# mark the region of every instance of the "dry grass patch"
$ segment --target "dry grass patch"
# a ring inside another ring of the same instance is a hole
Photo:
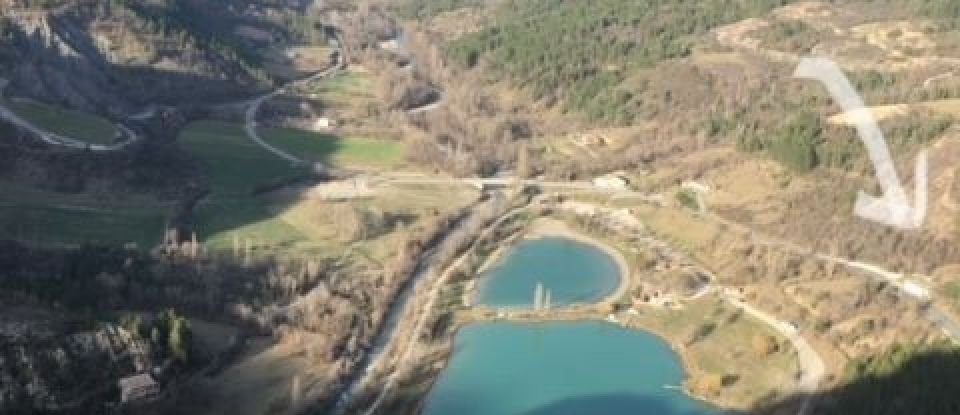
[[[210,415],[251,415],[274,414],[293,414],[302,408],[297,406],[308,402],[294,402],[293,385],[299,382],[302,397],[309,396],[312,387],[323,388],[331,383],[334,368],[319,364],[309,358],[301,345],[280,343],[262,346],[260,351],[255,352],[238,364],[234,365],[205,383],[211,395],[205,402],[209,405],[203,413]],[[260,342],[273,342],[269,338]]]
[[[712,221],[697,217],[678,207],[666,208],[661,208],[646,206],[641,206],[633,209],[636,216],[659,236],[677,244],[686,251],[695,251],[711,243],[720,230]]]
[[[283,49],[268,48],[263,54],[265,61],[262,66],[273,76],[283,79],[297,79],[328,68],[332,63],[331,55],[332,49],[328,47],[302,46],[296,46]]]

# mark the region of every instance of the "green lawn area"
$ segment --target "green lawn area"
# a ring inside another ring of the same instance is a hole
[[[339,238],[338,222],[329,215],[334,202],[324,202],[306,198],[294,188],[256,196],[250,192],[257,186],[307,174],[306,168],[295,166],[256,145],[246,136],[242,125],[208,121],[189,125],[180,136],[180,145],[197,159],[200,168],[211,184],[212,193],[196,206],[193,218],[198,238],[209,248],[221,251],[232,251],[235,238],[243,245],[249,240],[258,254],[301,257],[305,255],[315,258],[330,256],[340,257],[346,252],[365,252],[378,260],[395,254],[394,235],[378,235],[369,240],[354,244]],[[261,129],[261,135],[273,145],[304,158],[347,166],[369,166],[390,167],[402,164],[404,147],[401,143],[359,138],[343,138],[289,129]],[[466,187],[438,192],[434,189],[402,189],[381,192],[375,198],[344,202],[362,208],[407,215],[413,218],[431,214],[434,209],[444,210],[465,203],[475,197],[475,191]]]
[[[40,103],[25,101],[7,103],[10,109],[23,118],[52,133],[84,141],[91,144],[112,144],[117,131],[113,124],[106,120],[95,115],[78,111],[68,110]]]
[[[343,137],[300,130],[272,128],[261,130],[261,134],[265,140],[281,149],[306,160],[317,161],[343,167],[355,167],[389,169],[399,167],[403,164],[406,150],[402,142],[381,140],[359,137]]]
[[[330,98],[359,97],[372,97],[373,82],[369,75],[362,72],[346,71],[348,72],[341,72],[329,78],[324,79],[315,83],[312,92],[324,95],[329,95]]]
[[[106,201],[87,195],[64,194],[32,189],[15,183],[3,182],[4,192],[0,193],[0,238],[9,238],[44,243],[72,245],[87,242],[92,242],[117,245],[135,241],[140,247],[150,248],[160,241],[168,215],[168,207],[152,199],[133,197],[120,201]]]
[[[182,131],[179,142],[183,148],[197,158],[214,192],[219,195],[247,195],[257,187],[284,179],[299,176],[305,173],[302,167],[293,166],[288,162],[266,151],[251,141],[246,135],[243,127],[237,124],[209,121],[200,121],[192,124]]]
[[[298,229],[285,222],[279,212],[282,208],[261,197],[220,197],[213,195],[196,208],[194,216],[198,237],[210,248],[223,251],[232,250],[234,237],[243,241],[248,240],[260,251],[266,249],[275,253],[280,249],[293,251],[293,249],[310,243],[310,238]]]
[[[22,204],[0,206],[0,233],[6,237],[42,243],[63,244],[71,245],[87,242],[92,242],[116,245],[135,241],[140,248],[150,248],[161,240],[167,213],[162,209],[144,207],[140,209],[90,210],[82,206],[49,206]]]
[[[255,196],[251,193],[256,187],[307,174],[304,168],[293,165],[256,145],[246,135],[242,125],[209,121],[201,121],[190,125],[182,132],[179,141],[183,148],[197,158],[203,173],[210,182],[212,194],[197,206],[194,217],[199,238],[214,249],[232,249],[234,235],[243,241],[247,239],[259,246],[287,246],[304,241],[306,237],[296,229],[283,222],[275,212],[278,208],[266,198]]]

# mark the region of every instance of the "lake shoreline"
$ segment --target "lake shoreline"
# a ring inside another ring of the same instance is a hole
[[[613,247],[597,239],[576,230],[562,220],[551,218],[539,218],[531,224],[525,236],[526,239],[555,238],[567,239],[594,247],[609,256],[617,265],[619,277],[617,287],[609,294],[600,299],[589,304],[594,305],[615,303],[628,294],[633,278],[629,264],[621,252]]]
[[[643,329],[592,317],[568,318],[537,320],[498,319],[457,324],[446,341],[446,353],[436,375],[430,379],[426,391],[419,400],[415,408],[415,414],[422,414],[426,407],[428,395],[444,377],[448,375],[448,369],[458,349],[458,343],[464,329],[481,326],[511,326],[524,329],[540,326],[547,328],[566,325],[593,324],[605,326],[632,334],[645,336],[660,344],[671,353],[670,359],[674,360],[682,372],[682,378],[680,384],[664,383],[660,385],[665,389],[676,389],[680,391],[689,399],[705,406],[712,414],[719,415],[725,413],[726,409],[710,400],[689,392],[685,384],[689,377],[689,372],[686,355],[677,351],[674,343],[656,331]]]
[[[617,326],[626,330],[637,331],[655,337],[669,347],[683,369],[684,377],[682,383],[678,387],[687,396],[721,412],[732,408],[724,404],[723,400],[707,398],[696,393],[690,388],[690,380],[704,372],[685,346],[678,339],[673,339],[661,332],[645,325],[629,325],[619,322],[610,322],[606,318],[609,314],[598,311],[605,306],[611,306],[627,295],[636,277],[631,271],[629,263],[620,250],[601,240],[576,229],[564,220],[547,217],[540,217],[531,222],[524,231],[509,238],[486,258],[478,268],[477,275],[474,280],[479,282],[481,273],[493,267],[500,261],[515,247],[518,241],[545,238],[560,238],[567,239],[599,249],[613,259],[617,266],[620,278],[615,290],[597,301],[586,304],[573,304],[550,310],[560,315],[532,319],[509,317],[498,317],[479,320],[455,320],[443,343],[444,355],[439,362],[438,373],[429,380],[426,391],[417,404],[415,413],[420,413],[430,392],[443,375],[456,351],[456,339],[462,329],[473,324],[508,323],[532,325],[562,323],[600,322]],[[468,294],[474,300],[478,292]]]
[[[628,293],[633,281],[630,265],[621,252],[602,241],[578,231],[563,221],[558,219],[542,217],[533,221],[526,230],[506,240],[484,260],[478,268],[474,279],[476,288],[475,292],[469,294],[472,304],[476,304],[483,280],[482,274],[494,267],[522,240],[534,240],[546,238],[556,238],[568,240],[592,247],[602,252],[610,258],[616,265],[618,274],[617,285],[611,292],[596,300],[583,303],[567,304],[556,309],[574,308],[581,306],[593,306],[609,304],[613,304],[621,300]]]

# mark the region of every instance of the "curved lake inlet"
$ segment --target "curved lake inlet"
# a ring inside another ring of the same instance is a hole
[[[590,303],[599,301],[615,292],[622,277],[618,265],[612,257],[597,247],[565,238],[549,237],[525,240],[510,248],[509,252],[481,276],[477,301],[480,304],[493,307],[529,307],[535,304],[536,291],[541,291],[541,299],[545,299],[548,293],[552,307],[581,303]],[[537,289],[538,284],[542,286],[541,290]]]
[[[706,405],[687,396],[678,388],[685,376],[677,357],[666,343],[653,335],[602,322],[571,322],[528,324],[496,322],[476,324],[463,328],[456,337],[454,354],[447,367],[427,397],[422,415],[709,415],[718,413]]]

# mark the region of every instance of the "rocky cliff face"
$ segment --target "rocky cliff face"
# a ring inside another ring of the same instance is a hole
[[[141,372],[151,366],[147,345],[122,328],[110,325],[78,330],[50,320],[29,318],[25,320],[9,316],[0,320],[0,414],[60,413],[101,413],[103,402],[114,400],[117,394],[116,383],[119,378]]]
[[[123,2],[78,1],[47,8],[7,7],[0,11],[0,78],[9,79],[9,93],[100,113],[123,115],[149,104],[176,104],[195,101],[200,97],[213,101],[240,96],[264,85],[256,73],[228,48],[201,39],[186,29],[179,29],[167,22],[165,16],[156,16],[125,6]]]

